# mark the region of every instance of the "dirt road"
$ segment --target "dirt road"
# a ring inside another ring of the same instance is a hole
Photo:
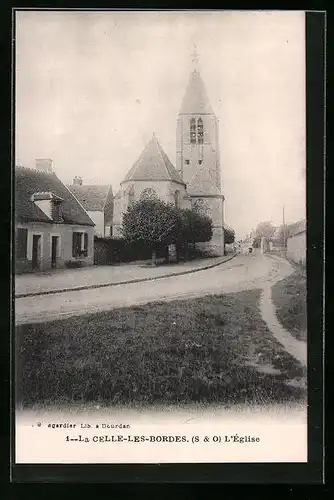
[[[261,254],[239,255],[230,261],[214,268],[189,274],[139,283],[125,284],[103,288],[66,292],[49,295],[17,298],[15,302],[15,320],[16,324],[50,321],[57,319],[150,302],[189,298],[216,293],[228,293],[258,288],[262,288],[267,285],[285,277],[292,273],[293,269],[289,263],[282,260],[276,260]]]

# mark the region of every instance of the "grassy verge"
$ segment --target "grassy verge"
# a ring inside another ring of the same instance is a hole
[[[286,382],[305,375],[304,370],[276,341],[260,317],[258,306],[260,290],[222,296],[216,295],[190,300],[155,303],[41,324],[24,325],[17,327],[17,403],[23,406],[46,404],[60,405],[69,403],[94,402],[101,404],[123,404],[132,405],[188,403],[195,402],[220,404],[294,402],[305,397],[303,389],[289,386]]]
[[[287,330],[297,339],[307,341],[307,318],[306,285],[306,276],[304,271],[296,266],[295,267],[295,272],[291,275],[275,284],[272,290],[272,299],[275,305],[278,319]]]

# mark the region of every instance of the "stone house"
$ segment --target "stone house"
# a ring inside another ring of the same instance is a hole
[[[287,230],[287,247],[286,252],[287,258],[297,263],[306,266],[306,249],[307,245],[306,230],[306,220],[304,219],[292,224],[288,225]]]
[[[67,187],[73,194],[87,212],[89,216],[95,224],[95,236],[105,237],[112,236],[113,204],[113,193],[111,185],[84,185],[81,177],[74,177],[72,185],[67,185]]]
[[[17,273],[33,271],[44,271],[54,268],[60,268],[73,263],[79,265],[92,265],[94,261],[94,223],[80,203],[55,174],[52,168],[52,159],[38,159],[36,163],[36,169],[21,167],[16,167],[15,172],[15,268]]]

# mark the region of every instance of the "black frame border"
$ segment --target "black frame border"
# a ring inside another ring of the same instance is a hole
[[[51,464],[15,464],[15,413],[13,391],[10,403],[11,409],[11,480],[15,483],[191,483],[249,484],[312,485],[324,484],[324,301],[324,222],[320,226],[319,221],[324,221],[325,209],[324,185],[325,177],[325,115],[324,111],[326,82],[325,77],[326,51],[326,13],[322,11],[307,11],[305,15],[306,39],[306,98],[307,120],[306,130],[307,142],[307,237],[308,325],[309,336],[308,351],[308,381],[309,385],[308,438],[309,460],[307,464],[298,463],[206,464],[91,464],[87,465],[75,464],[71,465]],[[11,361],[15,352],[14,319],[12,316]],[[14,134],[15,112],[12,107],[12,153],[15,139]],[[13,97],[15,92],[14,60],[12,60]],[[12,17],[16,10],[35,10],[22,8],[13,9]],[[14,363],[12,363],[12,382],[14,379]],[[49,7],[49,10],[70,10],[66,8],[58,9]],[[14,42],[12,57],[16,54]],[[15,167],[12,154],[12,170]]]

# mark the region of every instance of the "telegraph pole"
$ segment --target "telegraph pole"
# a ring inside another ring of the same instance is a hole
[[[282,212],[283,220],[283,238],[284,250],[285,255],[286,253],[286,231],[285,218],[285,214],[284,205],[283,208]]]

